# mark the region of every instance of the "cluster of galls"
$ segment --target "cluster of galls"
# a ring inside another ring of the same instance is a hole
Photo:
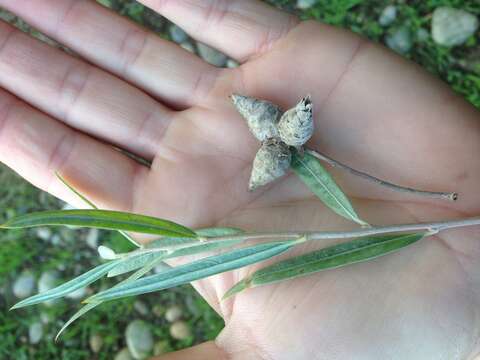
[[[291,165],[292,155],[292,147],[300,150],[313,134],[314,129],[313,116],[313,107],[310,96],[306,96],[294,107],[283,113],[279,107],[271,102],[240,95],[232,95],[231,99],[238,111],[247,121],[248,127],[252,133],[262,144],[254,160],[248,189],[252,191],[261,186],[265,185],[286,174]]]

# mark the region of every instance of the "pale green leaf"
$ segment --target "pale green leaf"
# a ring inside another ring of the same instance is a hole
[[[124,274],[133,271],[142,267],[156,259],[159,261],[164,260],[167,253],[166,251],[161,251],[163,252],[142,253],[138,255],[129,257],[124,259],[116,266],[111,270],[109,272],[107,276],[112,277]]]
[[[210,228],[204,228],[196,230],[195,231],[198,236],[207,237],[209,238],[214,237],[218,237],[233,236],[242,234],[244,231],[240,229],[236,228],[228,227],[212,227]]]
[[[118,264],[118,261],[113,261],[100,265],[81,275],[59,286],[44,292],[38,294],[23,300],[14,305],[11,309],[16,309],[63,297],[74,291],[85,287],[99,279],[109,272],[114,267]]]
[[[288,241],[263,244],[234,250],[225,254],[215,255],[180,266],[174,268],[170,270],[135,281],[131,283],[110,289],[99,293],[86,300],[89,302],[103,301],[157,291],[185,284],[217,274],[243,267],[251,264],[259,262],[280,254],[291,248],[295,243],[295,241]]]
[[[85,196],[83,195],[77,190],[65,179],[57,172],[56,171],[56,175],[58,178],[63,184],[83,201],[93,209],[98,209],[98,207],[90,200]],[[118,232],[122,235],[129,241],[133,244],[138,247],[140,247],[140,244],[135,240],[127,233],[121,230]]]
[[[126,279],[117,284],[113,288],[118,287],[118,286],[132,282],[140,278],[152,270],[156,266],[161,262],[162,258],[154,258],[148,263],[140,269]],[[102,304],[104,301],[98,301],[87,304],[74,314],[63,326],[57,334],[55,340],[58,340],[59,337],[67,328],[70,325],[79,318],[89,311]],[[164,271],[171,269],[170,265],[162,264],[165,266]]]
[[[71,317],[62,327],[58,332],[55,338],[55,341],[57,341],[61,334],[75,321],[89,311],[102,303],[89,303],[91,304],[87,304],[84,306]]]
[[[145,249],[165,248],[174,247],[171,251],[148,252],[144,253],[142,249],[132,252],[129,258],[125,259],[107,274],[110,277],[117,276],[140,268],[154,259],[163,260],[177,257],[197,254],[211,251],[233,246],[243,241],[241,240],[236,240],[211,243],[207,241],[192,240],[192,238],[168,238],[168,237],[155,240],[145,246]],[[204,237],[213,237],[243,234],[242,230],[231,228],[209,228],[196,231],[197,235]]]
[[[173,237],[189,237],[193,238],[197,236],[193,231],[183,226],[170,221],[136,214],[104,210],[62,210],[60,211],[45,211],[19,216],[11,219],[1,226],[0,228],[12,229],[17,228],[25,228],[52,225],[65,225],[127,231],[149,234],[154,234]]]
[[[314,156],[306,152],[302,155],[295,151],[293,155],[291,167],[295,173],[325,205],[341,216],[353,221],[364,226],[369,224],[360,219],[350,202],[331,176]]]
[[[76,195],[84,202],[93,209],[98,209],[96,205],[86,197],[83,195],[77,190],[65,179],[57,172],[55,173],[58,179],[71,191]]]
[[[227,297],[239,292],[246,288],[264,285],[274,283],[312,274],[321,271],[345,266],[360,262],[366,261],[391,253],[416,242],[423,238],[428,233],[411,233],[409,234],[402,234],[362,237],[349,242],[342,243],[285,260],[259,270],[247,278],[242,280],[229,290],[226,295]]]

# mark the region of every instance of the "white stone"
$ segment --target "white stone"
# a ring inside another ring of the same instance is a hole
[[[386,37],[387,46],[398,53],[403,54],[409,52],[413,44],[411,33],[409,29],[405,27],[401,27],[394,32],[390,35]]]
[[[41,227],[37,229],[36,232],[37,237],[41,239],[46,241],[50,239],[52,235],[52,233],[50,229],[45,227]]]
[[[49,270],[42,273],[37,283],[38,291],[40,293],[42,293],[48,291],[56,287],[59,283],[59,275],[57,271],[53,270]],[[49,300],[44,302],[43,304],[49,306],[53,305],[54,303],[58,301],[58,299],[53,299],[55,300]]]
[[[397,14],[397,8],[393,5],[387,5],[383,10],[380,16],[378,21],[381,26],[387,26],[391,24],[395,21]]]
[[[200,56],[207,62],[215,66],[220,67],[224,66],[226,64],[227,60],[227,56],[215,49],[202,43],[197,42],[197,48]]]
[[[147,305],[143,302],[139,300],[136,300],[134,304],[134,308],[140,315],[144,316],[148,315],[149,310]]]
[[[175,26],[174,24],[169,27],[169,32],[171,39],[176,43],[180,43],[178,44],[185,42],[188,38],[188,36],[186,32],[182,29],[176,25]]]
[[[91,248],[96,250],[98,246],[99,234],[99,230],[95,228],[93,228],[89,230],[86,236],[86,244]]]
[[[39,343],[43,336],[43,325],[39,322],[37,322],[30,325],[28,331],[29,341],[31,344],[35,344]]]
[[[35,279],[32,273],[28,272],[24,272],[16,279],[13,285],[12,290],[14,295],[18,298],[22,299],[32,295],[35,287]]]
[[[152,352],[154,345],[153,336],[149,327],[148,324],[141,320],[135,320],[127,326],[126,333],[126,342],[129,350],[134,359],[144,359]]]
[[[170,322],[174,322],[178,320],[182,317],[183,313],[183,312],[180,306],[175,305],[168,308],[165,313],[165,319]]]
[[[475,33],[479,25],[478,18],[474,15],[463,10],[446,7],[440,7],[434,10],[432,18],[432,28],[431,28],[433,40],[438,44],[450,47],[463,44],[467,39]]]
[[[52,316],[50,314],[43,312],[40,315],[40,319],[43,324],[47,324],[51,322],[52,320]]]
[[[133,360],[133,358],[130,353],[128,349],[129,348],[125,348],[116,354],[114,360]]]
[[[317,0],[297,0],[296,7],[300,9],[306,9],[310,8],[317,3]]]
[[[59,276],[58,272],[53,270],[48,270],[50,271],[45,271],[40,277],[37,284],[39,293],[45,292],[57,286],[59,282]]]
[[[184,340],[188,338],[192,335],[189,327],[188,324],[183,321],[176,321],[171,325],[170,330],[170,335],[175,339],[180,340]]]
[[[93,353],[98,353],[101,349],[103,345],[103,340],[101,336],[97,334],[93,334],[89,339],[89,344],[91,349]]]

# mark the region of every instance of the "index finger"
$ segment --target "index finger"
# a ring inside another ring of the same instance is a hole
[[[199,41],[206,43],[242,62],[262,53],[270,49],[273,44],[284,36],[298,23],[298,19],[294,16],[274,8],[257,0],[139,0],[144,4],[177,24]]]

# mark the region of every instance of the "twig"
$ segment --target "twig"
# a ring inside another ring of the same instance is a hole
[[[415,231],[426,231],[433,234],[444,230],[465,227],[480,225],[480,217],[450,221],[423,223],[416,223],[387,226],[372,227],[349,231],[324,231],[302,232],[256,233],[217,237],[208,238],[203,244],[207,243],[215,243],[238,240],[239,242],[243,242],[251,240],[269,240],[274,239],[281,240],[298,239],[305,237],[305,241],[336,239],[345,239],[394,233],[401,233]],[[193,242],[189,244],[182,244],[161,248],[157,248],[156,251],[163,250],[176,250],[197,245],[198,243]]]
[[[316,151],[309,149],[304,150],[318,159],[323,161],[327,163],[333,167],[336,167],[346,171],[354,175],[362,178],[366,180],[385,187],[398,192],[409,193],[415,195],[421,196],[452,201],[456,201],[458,198],[458,194],[454,192],[439,192],[425,191],[397,185],[375,177],[368,174],[352,168],[329,157],[323,154]]]

